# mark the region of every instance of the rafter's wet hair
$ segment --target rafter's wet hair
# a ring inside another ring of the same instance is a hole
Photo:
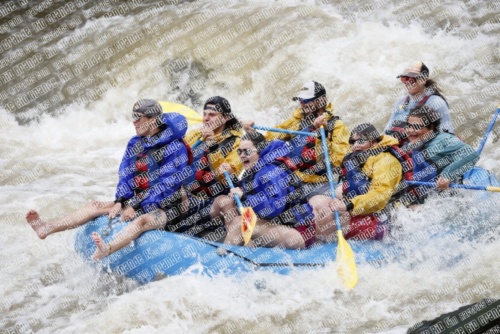
[[[259,155],[261,151],[266,147],[267,147],[268,143],[265,138],[262,134],[256,131],[248,131],[241,139],[241,141],[247,140],[252,142],[253,144],[256,148]]]
[[[356,133],[360,138],[365,138],[371,141],[376,141],[380,142],[381,140],[381,135],[373,125],[369,123],[362,123],[357,126],[351,131],[350,138],[352,138]]]
[[[424,122],[425,126],[435,131],[439,131],[440,127],[441,120],[441,116],[438,112],[431,108],[427,106],[423,106],[410,111],[407,117],[407,123],[410,116],[411,117],[415,117],[419,118]]]

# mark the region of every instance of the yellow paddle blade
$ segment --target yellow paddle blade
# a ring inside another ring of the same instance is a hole
[[[339,265],[339,275],[346,287],[351,289],[356,285],[358,281],[358,277],[357,272],[354,255],[352,249],[345,239],[343,235],[341,230],[337,230],[338,240],[338,244],[337,249],[336,260],[340,262]]]
[[[171,112],[175,112],[185,116],[188,122],[188,126],[194,125],[202,122],[202,116],[198,113],[192,109],[184,105],[170,102],[160,101],[159,101],[164,113]]]
[[[486,188],[487,191],[496,192],[500,192],[500,187],[496,187],[488,186]]]
[[[242,223],[241,228],[244,240],[244,245],[246,245],[250,242],[256,223],[256,216],[252,208],[250,207],[246,207],[241,210],[242,217]]]

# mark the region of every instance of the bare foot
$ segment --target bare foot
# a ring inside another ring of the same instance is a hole
[[[30,210],[26,215],[26,219],[29,224],[37,234],[40,239],[45,239],[48,234],[47,228],[46,224],[48,224],[40,218],[38,213],[34,210]]]
[[[110,255],[110,251],[109,247],[105,242],[103,238],[96,232],[93,232],[91,236],[97,248],[95,252],[92,257],[92,259],[96,261],[101,259]]]

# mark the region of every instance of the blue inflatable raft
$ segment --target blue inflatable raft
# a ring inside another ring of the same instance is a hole
[[[336,252],[336,243],[317,244],[306,250],[296,250],[272,248],[255,248],[227,245],[215,242],[209,240],[161,230],[152,230],[144,233],[130,245],[102,260],[103,264],[108,264],[112,271],[134,279],[143,284],[147,283],[161,277],[180,274],[189,271],[193,273],[211,276],[221,274],[230,275],[257,270],[269,270],[282,274],[286,274],[293,268],[312,268],[324,265],[335,260]],[[96,248],[90,236],[95,231],[101,234],[107,243],[112,240],[128,223],[120,221],[116,218],[110,222],[107,216],[101,216],[83,227],[77,234],[75,245],[76,249],[84,259],[91,261],[91,257]],[[382,261],[387,254],[387,249],[382,250],[381,243],[376,241],[366,241],[362,242],[350,242],[358,262],[365,261]]]
[[[294,250],[274,248],[254,248],[221,244],[210,240],[216,240],[223,236],[224,228],[222,227],[209,235],[206,239],[160,230],[149,231],[142,234],[130,245],[102,260],[103,264],[108,264],[112,271],[134,279],[143,284],[150,282],[160,277],[180,274],[186,272],[197,274],[212,276],[221,274],[230,275],[257,270],[268,270],[282,274],[287,274],[294,268],[314,268],[335,261],[337,244],[333,243],[323,244],[319,243],[306,250]],[[110,221],[107,216],[101,216],[82,227],[76,235],[75,248],[84,259],[91,261],[91,257],[96,249],[90,235],[96,230],[108,243],[129,223],[121,222],[117,219]],[[403,251],[396,245],[378,241],[348,241],[354,252],[358,263],[369,262],[376,265],[400,256]],[[467,178],[464,183],[487,186],[500,186],[498,180],[490,173],[481,168],[476,167],[467,173]]]

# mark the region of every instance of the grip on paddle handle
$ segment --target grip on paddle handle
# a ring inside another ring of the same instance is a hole
[[[224,174],[225,178],[229,185],[231,189],[235,188],[233,183],[228,172],[226,171],[224,171]],[[240,213],[243,207],[242,203],[238,195],[236,194],[235,193],[233,197],[240,211]]]

